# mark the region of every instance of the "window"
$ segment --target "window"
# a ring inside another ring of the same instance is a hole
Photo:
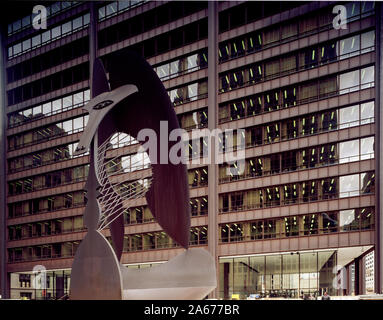
[[[338,218],[337,213],[323,213],[321,214],[323,221],[323,230],[322,228],[323,233],[329,233],[336,232],[338,228]]]
[[[276,220],[265,220],[264,227],[264,237],[265,239],[272,238],[276,238]]]
[[[231,195],[231,210],[234,211],[242,210],[243,208],[243,193],[236,193]]]
[[[265,204],[267,207],[272,206],[279,206],[280,204],[280,198],[279,187],[269,187],[271,188],[266,188],[265,193],[266,197]]]
[[[366,173],[361,173],[360,176],[360,182],[361,190],[360,188],[361,194],[367,194],[374,193],[375,185],[375,176],[374,172],[368,172]]]
[[[359,174],[355,174],[353,175],[341,176],[339,179],[339,196],[340,198],[344,197],[348,197],[355,196],[359,195],[360,187],[360,179]]]
[[[280,31],[279,27],[274,27],[274,28],[267,30],[264,33],[264,45],[266,46],[270,44],[274,43],[280,40]]]
[[[280,124],[278,123],[274,123],[276,124],[266,126],[265,128],[266,132],[265,133],[266,137],[266,141],[264,142],[269,143],[278,142],[280,137]]]
[[[265,75],[266,79],[268,79],[280,73],[280,67],[279,60],[272,60],[272,61],[265,63]]]
[[[374,209],[372,208],[366,208],[362,209],[357,209],[357,214],[360,215],[361,229],[362,230],[374,229],[374,224],[375,220],[374,216]]]
[[[358,90],[359,82],[359,70],[355,70],[355,71],[350,72],[339,75],[339,90],[340,88],[339,94],[342,94],[352,92]]]
[[[300,86],[300,99],[302,103],[307,100],[309,101],[313,99],[311,98],[317,97],[318,94],[317,89],[317,84],[315,83],[311,83],[307,84]]]
[[[355,36],[340,40],[339,45],[340,46],[339,51],[340,55],[340,59],[345,59],[359,54],[360,46],[360,35],[355,35]]]
[[[375,32],[374,30],[369,32],[361,34],[361,54],[372,51],[374,50],[375,42]]]
[[[226,41],[226,43],[220,43],[219,46],[219,52],[218,50],[219,56],[219,61],[221,62],[225,61],[229,59],[230,52],[229,51],[229,45]]]
[[[263,221],[261,220],[262,221],[252,222],[250,225],[250,232],[251,240],[258,240],[263,238],[263,230],[264,226],[263,225]]]
[[[335,60],[336,60],[337,56],[336,47],[336,42],[332,42],[334,43],[329,43],[325,45],[320,48],[320,60],[322,64],[325,63],[331,62]]]
[[[374,86],[374,66],[370,66],[361,70],[361,89],[369,88]]]
[[[318,63],[318,57],[317,48],[308,48],[310,49],[306,49],[299,54],[300,69],[301,68],[308,69],[316,67]]]
[[[322,130],[326,131],[331,130],[335,130],[337,127],[338,110],[332,110],[334,111],[329,111],[324,113],[321,115],[320,124],[322,128]]]
[[[371,159],[375,158],[374,157],[374,137],[370,137],[366,138],[362,138],[360,141],[360,160]]]
[[[296,184],[290,184],[288,185],[284,185],[283,188],[282,192],[284,197],[284,204],[287,204],[296,203],[298,198],[298,185]]]
[[[296,59],[297,59],[295,55],[291,56],[289,56],[281,59],[281,71],[280,69],[281,74],[284,74],[291,71],[296,70],[297,66]]]
[[[374,121],[374,101],[370,101],[372,102],[369,102],[361,104],[360,109],[361,107],[361,124],[373,123]]]
[[[259,96],[257,97],[253,97],[248,99],[247,102],[247,116],[255,115],[260,113],[262,109],[261,97]]]
[[[282,166],[282,171],[293,171],[297,170],[297,154],[293,152],[286,152],[282,153],[282,162],[281,160]]]
[[[333,78],[324,79],[320,81],[319,86],[319,91],[320,97],[327,96],[333,94],[335,94],[337,91],[337,84],[336,77],[331,77]],[[348,81],[343,81],[344,85],[348,85],[345,83]]]
[[[351,209],[353,210],[341,210],[339,213],[339,222],[340,230],[341,232],[348,231],[358,230],[359,228],[359,221],[356,215],[355,209]]]
[[[298,220],[296,216],[292,216],[294,217],[288,217],[284,218],[284,221],[282,227],[282,231],[283,229],[286,237],[294,236],[298,236],[299,234],[299,227]]]
[[[284,121],[283,124],[282,123],[284,129],[282,137],[283,139],[287,138],[288,139],[293,139],[298,137],[298,124],[299,120],[297,119],[291,119]]]
[[[271,91],[273,92],[266,93],[264,96],[264,110],[266,111],[270,111],[277,110],[280,108],[279,103],[279,92],[277,91]]]
[[[359,139],[355,139],[357,140],[352,140],[345,142],[343,142],[339,143],[339,163],[345,163],[359,160]]]
[[[359,105],[354,105],[356,106],[345,107],[347,108],[341,108],[339,111],[339,122],[340,124],[339,129],[348,128],[353,126],[357,126],[359,123]]]

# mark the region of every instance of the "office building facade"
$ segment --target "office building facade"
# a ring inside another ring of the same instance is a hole
[[[181,126],[190,136],[187,144],[191,215],[190,246],[207,248],[216,259],[218,287],[210,297],[226,299],[251,295],[298,297],[304,294],[356,295],[382,291],[382,182],[382,113],[379,107],[382,97],[382,4],[373,2],[269,2],[247,1],[208,2],[150,1],[79,2],[40,2],[16,4],[14,13],[2,27],[1,76],[1,182],[4,187],[0,194],[0,283],[2,297],[40,299],[61,299],[67,296],[70,286],[70,270],[76,250],[85,234],[82,216],[85,207],[84,186],[88,173],[89,155],[75,157],[73,153],[88,119],[84,106],[91,96],[92,65],[95,58],[101,58],[107,71],[115,53],[133,50],[145,57],[159,76],[168,92]],[[168,260],[183,251],[155,222],[143,196],[126,201],[124,249],[121,262],[132,268],[151,267]],[[115,182],[123,189],[137,180],[137,188],[144,188],[152,174],[146,157],[136,155],[139,143],[127,135],[115,134],[111,139],[111,148],[107,153],[111,172],[123,168],[123,172]],[[219,153],[244,151],[245,161],[214,161],[219,155],[213,155],[210,163],[198,162],[210,141],[206,138],[193,139],[191,132],[217,129],[234,131],[234,136],[219,135],[213,142],[219,144]],[[47,28],[34,24],[33,5],[43,5],[47,14]]]

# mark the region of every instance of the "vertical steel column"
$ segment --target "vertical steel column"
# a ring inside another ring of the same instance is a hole
[[[93,64],[98,55],[97,51],[98,47],[97,34],[98,12],[95,1],[91,1],[89,2],[90,6],[90,14],[89,35],[89,76],[90,74],[89,82],[91,97],[93,96],[92,94],[92,90],[91,86],[93,79]]]
[[[209,1],[208,4],[208,128],[211,131],[217,128],[218,108],[217,100],[218,88],[218,75],[217,71],[218,57],[218,3],[215,1]],[[216,165],[215,143],[216,143],[214,135],[212,137],[210,143],[211,161],[208,167],[208,249],[209,251],[215,259],[217,272],[217,288],[208,296],[211,298],[217,298],[219,290],[219,278],[218,273],[219,269],[217,253],[218,239],[218,224],[217,220],[218,208],[218,165]]]
[[[383,265],[382,261],[383,257],[383,239],[382,235],[383,229],[383,205],[382,207],[383,191],[382,185],[383,179],[383,163],[382,159],[383,145],[383,113],[381,110],[381,106],[383,99],[383,92],[382,88],[383,82],[383,31],[382,33],[383,24],[382,20],[383,16],[383,7],[381,3],[376,2],[375,13],[376,11],[376,53],[375,76],[375,122],[376,126],[375,143],[375,174],[376,178],[375,205],[376,211],[375,220],[375,256],[374,267],[375,273],[374,277],[376,293],[383,293]]]
[[[6,99],[6,80],[5,76],[6,44],[5,28],[1,25],[0,34],[1,49],[0,52],[0,187],[0,259],[0,293],[3,298],[9,298],[7,269],[6,252],[6,236],[7,232],[6,223],[6,206],[6,163],[6,108],[7,104]]]

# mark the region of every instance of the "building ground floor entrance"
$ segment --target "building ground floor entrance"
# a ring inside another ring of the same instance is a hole
[[[326,292],[331,296],[361,294],[373,291],[371,278],[373,265],[369,257],[373,252],[370,247],[354,247],[347,248],[307,251],[300,251],[280,253],[274,253],[263,255],[254,255],[223,257],[219,258],[219,299],[230,299],[234,298],[245,299],[250,296],[269,297],[283,297],[287,298],[314,297],[321,296]]]

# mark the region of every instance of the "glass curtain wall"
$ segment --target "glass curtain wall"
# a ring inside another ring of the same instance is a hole
[[[306,295],[311,295],[316,296],[321,295],[326,291],[331,295],[335,294],[335,290],[332,285],[333,279],[336,275],[333,272],[336,262],[337,252],[333,250],[329,251],[311,252],[296,252],[292,253],[260,256],[253,256],[233,258],[219,258],[220,287],[219,298],[226,299],[231,299],[233,294],[239,294],[240,298],[244,299],[252,294],[258,294],[262,297],[274,297],[297,298]]]

